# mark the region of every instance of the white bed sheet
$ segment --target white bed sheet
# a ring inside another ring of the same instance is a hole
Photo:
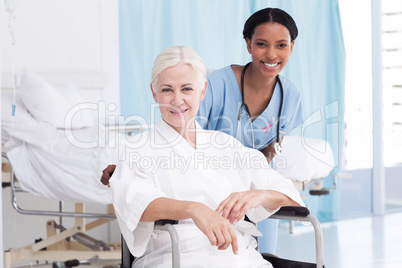
[[[277,171],[284,176],[294,181],[307,182],[317,179],[324,178],[328,176],[335,166],[333,151],[329,143],[325,140],[296,136],[287,136],[283,138],[282,147],[282,153],[276,157],[275,162]]]
[[[53,135],[47,132],[47,139],[42,139],[31,129],[30,134],[27,140],[23,141],[14,137],[6,144],[9,150],[7,154],[14,171],[23,189],[35,194],[51,198],[68,202],[89,202],[107,204],[112,203],[110,192],[107,187],[102,185],[99,180],[103,169],[107,164],[116,162],[112,160],[117,156],[112,156],[114,148],[101,147],[97,147],[90,149],[85,149],[77,147],[69,142],[65,135],[64,130],[54,130]],[[97,141],[99,133],[106,130],[102,127],[92,127],[72,131],[76,137],[84,137],[88,140]]]
[[[49,123],[37,121],[25,107],[18,94],[16,100],[16,112],[14,117],[11,116],[11,105],[13,98],[12,92],[2,92],[1,108],[2,112],[2,143],[7,151],[7,155],[20,184],[23,189],[31,193],[67,202],[88,202],[106,204],[112,203],[110,191],[107,186],[102,185],[99,180],[103,169],[109,164],[116,162],[118,149],[110,146],[105,146],[104,142],[109,136],[108,130],[102,125],[94,125],[76,129],[60,129]],[[98,146],[88,149],[77,146],[77,140],[82,145],[91,142],[100,142]],[[113,137],[122,134],[113,133]]]

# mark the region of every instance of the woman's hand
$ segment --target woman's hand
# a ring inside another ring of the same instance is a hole
[[[267,195],[269,195],[269,192],[264,190],[251,190],[249,191],[232,193],[224,200],[221,203],[215,211],[224,218],[229,220],[232,224],[242,219],[245,215],[251,208],[255,208],[263,204],[267,199]]]
[[[208,207],[200,203],[195,203],[196,207],[192,209],[194,213],[193,212],[192,218],[197,227],[207,236],[212,246],[217,246],[219,250],[226,250],[231,244],[234,254],[238,254],[238,244],[236,235],[233,228],[228,220],[217,213]]]

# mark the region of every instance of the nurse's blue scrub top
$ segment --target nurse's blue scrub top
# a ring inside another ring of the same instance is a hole
[[[242,113],[239,131],[237,134],[237,119],[242,100],[241,93],[234,73],[230,65],[226,67],[215,71],[208,75],[208,85],[205,98],[200,103],[197,120],[202,128],[221,131],[226,133],[240,140],[243,145],[253,148],[252,130],[254,135],[254,148],[260,150],[264,148],[276,139],[279,107],[281,100],[281,93],[279,83],[276,84],[271,100],[265,110],[251,123],[244,107],[242,109]],[[280,120],[280,130],[288,133],[303,122],[300,93],[296,86],[290,81],[283,76],[279,76],[283,86],[284,97],[283,98],[283,105]]]

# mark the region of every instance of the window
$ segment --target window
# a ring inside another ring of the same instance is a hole
[[[343,0],[339,0],[346,56],[345,93],[345,128],[344,132],[345,136],[343,166],[345,169],[372,168],[372,92],[371,69],[371,10],[370,1],[362,0],[353,1]]]
[[[383,83],[384,105],[384,165],[389,166],[402,162],[402,1],[383,0],[382,5],[383,17],[382,17],[383,39]]]
[[[345,98],[345,135],[344,158],[344,169],[372,168],[372,121],[371,46],[371,2],[362,0],[355,1],[339,0],[340,5],[346,53],[346,75]],[[382,7],[383,16],[382,20],[383,34],[382,38],[383,54],[383,94],[384,120],[383,124],[384,152],[384,165],[389,166],[402,162],[402,1],[382,0]]]

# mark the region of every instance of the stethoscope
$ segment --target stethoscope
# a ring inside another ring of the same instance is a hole
[[[254,149],[255,146],[254,135],[251,118],[250,113],[248,106],[244,101],[244,78],[245,72],[247,68],[251,62],[250,62],[245,65],[245,66],[242,71],[241,76],[241,87],[242,103],[239,109],[237,120],[237,126],[236,137],[238,140],[238,135],[240,124],[243,106],[245,108],[251,128],[252,144]],[[280,126],[280,120],[283,103],[284,95],[283,91],[283,87],[278,75],[277,74],[276,79],[276,80],[279,85],[281,93],[281,98],[278,115],[277,124],[277,132],[276,141],[274,144],[275,153],[278,155],[282,152],[282,147],[279,142]]]

